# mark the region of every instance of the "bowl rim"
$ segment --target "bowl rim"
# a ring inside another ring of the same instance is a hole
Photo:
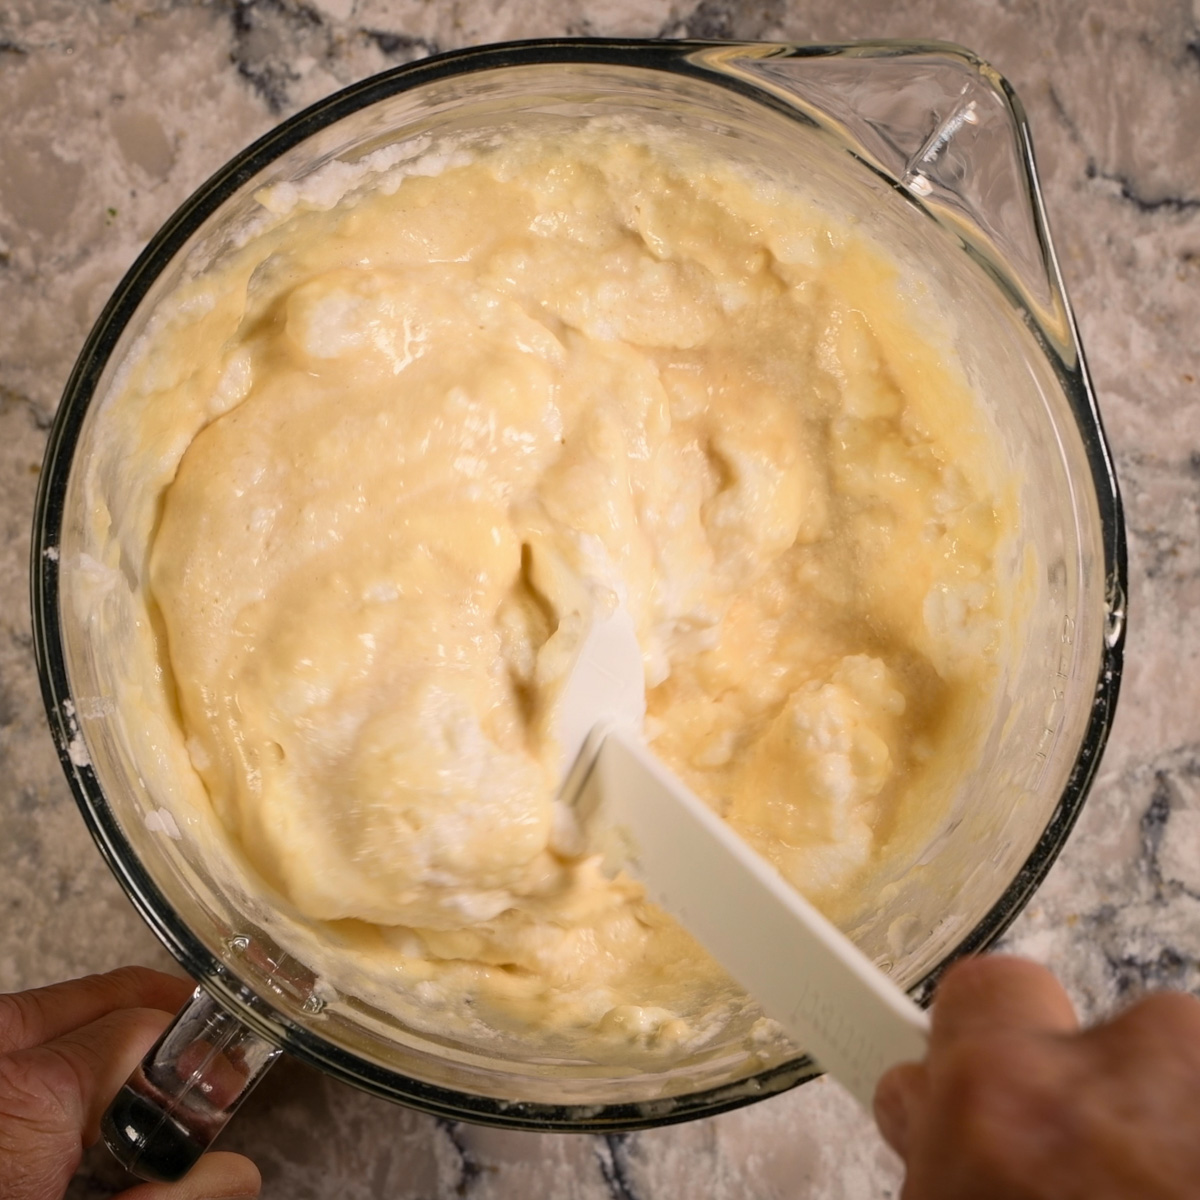
[[[697,65],[696,55],[711,50],[769,52],[798,57],[934,57],[987,69],[1007,100],[1020,137],[1036,231],[1044,243],[1051,286],[1061,297],[1073,344],[1063,356],[1046,337],[1039,339],[1072,408],[1089,464],[1102,528],[1108,621],[1091,710],[1076,762],[1051,817],[1025,863],[993,906],[909,993],[922,1005],[930,1004],[937,981],[952,961],[987,948],[1005,932],[1048,873],[1081,811],[1111,727],[1123,662],[1127,557],[1119,489],[1075,324],[1047,230],[1025,112],[1006,80],[971,52],[949,43],[890,40],[814,44],[567,38],[507,42],[455,50],[393,68],[335,92],[275,126],[204,181],[163,224],[120,281],[92,328],[68,378],[49,436],[35,504],[31,546],[30,593],[35,658],[50,730],[72,792],[95,844],[140,915],[185,970],[260,1035],[341,1081],[442,1118],[531,1130],[611,1133],[670,1124],[723,1112],[789,1089],[822,1073],[810,1057],[799,1056],[737,1081],[662,1101],[592,1105],[503,1101],[415,1079],[355,1055],[289,1018],[241,980],[190,931],[142,865],[112,812],[86,755],[81,755],[61,626],[58,549],[74,453],[85,417],[120,337],[153,283],[202,224],[238,189],[284,153],[340,119],[394,95],[458,75],[527,66],[590,64],[629,67],[692,77],[777,108],[783,103],[742,79]]]

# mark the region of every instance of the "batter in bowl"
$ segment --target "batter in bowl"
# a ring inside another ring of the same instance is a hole
[[[739,997],[718,968],[630,882],[574,851],[557,800],[556,700],[587,622],[619,601],[634,616],[645,658],[650,746],[801,890],[834,916],[854,911],[879,864],[919,842],[971,761],[1006,647],[1003,554],[1016,517],[983,412],[881,248],[789,188],[710,158],[679,138],[596,121],[419,159],[342,195],[265,193],[280,219],[219,268],[186,285],[111,407],[135,445],[122,467],[157,479],[162,500],[149,544],[147,600],[159,663],[173,684],[175,732],[204,788],[213,824],[264,887],[356,962],[373,1000],[388,979],[405,1002],[498,1025],[679,1054],[711,1038]]]

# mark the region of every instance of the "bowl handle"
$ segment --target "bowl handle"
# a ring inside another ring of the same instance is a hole
[[[125,1168],[144,1180],[171,1183],[182,1178],[208,1148],[235,1111],[282,1051],[250,1030],[199,987],[115,1097],[101,1121],[101,1133],[108,1147]]]

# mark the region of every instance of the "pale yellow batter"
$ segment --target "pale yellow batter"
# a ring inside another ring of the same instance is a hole
[[[617,596],[635,618],[645,659],[651,747],[810,896],[832,913],[850,912],[878,863],[930,823],[975,751],[973,719],[991,693],[1000,649],[998,551],[1013,522],[982,416],[955,366],[910,321],[885,254],[803,198],[665,137],[634,137],[597,124],[520,138],[358,191],[335,206],[306,204],[196,285],[161,329],[124,402],[165,488],[150,560],[151,591],[188,753],[221,824],[269,887],[398,982],[498,1023],[673,1047],[694,1045],[733,993],[717,968],[631,884],[560,848],[555,700],[589,617]]]

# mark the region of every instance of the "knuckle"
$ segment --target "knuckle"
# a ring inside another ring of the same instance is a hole
[[[1188,994],[1177,992],[1161,992],[1147,995],[1120,1015],[1107,1026],[1100,1026],[1119,1039],[1132,1039],[1145,1043],[1186,1041],[1200,1033],[1200,1002]]]
[[[1170,1054],[1179,1065],[1187,1064],[1200,1071],[1200,1000],[1183,992],[1161,992],[1146,996],[1107,1025],[1101,1025],[1094,1031],[1095,1043],[1121,1058],[1148,1055],[1154,1058]]]
[[[46,1132],[70,1125],[79,1083],[69,1063],[51,1051],[40,1047],[33,1050],[0,1057],[0,1123],[12,1123],[14,1127]]]
[[[164,988],[176,986],[177,982],[167,975],[144,966],[126,965],[115,969],[105,974],[89,977],[88,983],[106,992],[115,1006],[124,1007],[174,1007],[173,1001],[164,1001]]]
[[[940,1065],[939,1105],[958,1153],[978,1170],[981,1178],[1015,1183],[1014,1166],[1021,1158],[1018,1150],[1027,1140],[1030,1125],[1040,1123],[1053,1102],[1047,1083],[1019,1046],[978,1041],[951,1050]]]
[[[952,1047],[944,1054],[940,1067],[943,1084],[949,1099],[973,1108],[979,1100],[987,1096],[989,1088],[1004,1085],[1004,1071],[997,1078],[996,1071],[997,1065],[991,1047],[984,1043],[973,1041],[958,1044]]]
[[[959,960],[951,965],[938,983],[937,992],[937,1002],[944,1003],[947,996],[953,997],[961,993],[972,993],[979,985],[979,980],[986,977],[989,967],[989,960],[982,956],[972,956]]]
[[[1164,1029],[1171,1033],[1182,1030],[1191,1031],[1200,1030],[1200,1000],[1186,993],[1173,991],[1150,994],[1131,1011],[1135,1018],[1145,1021],[1150,1027]]]
[[[980,1004],[988,1006],[996,995],[1012,992],[1023,994],[1037,993],[1043,990],[1052,977],[1045,968],[1031,961],[1017,957],[997,954],[975,955],[961,960],[949,969],[938,987],[937,1000],[939,1004],[951,1003],[974,1007]]]
[[[1012,961],[990,956],[982,955],[965,958],[953,964],[939,983],[937,991],[935,1013],[939,1009],[974,1010],[981,1001],[986,1002],[994,991],[997,979],[1006,980],[1012,969]]]
[[[124,1001],[127,994],[135,989],[136,977],[129,974],[132,968],[122,967],[109,972],[92,974],[79,978],[74,985],[82,992],[87,992],[107,1002],[120,1004]]]
[[[37,1002],[31,993],[11,993],[0,995],[0,1054],[23,1048],[40,1040],[37,1034]]]
[[[139,966],[125,965],[100,975],[89,976],[89,981],[109,987],[114,987],[123,991],[140,991],[153,976],[152,972],[145,968]]]

